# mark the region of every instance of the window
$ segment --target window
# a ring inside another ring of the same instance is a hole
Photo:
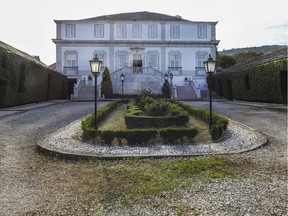
[[[156,52],[148,52],[147,56],[148,60],[148,65],[155,68],[158,68],[158,63],[159,65],[158,60],[158,53]]]
[[[180,26],[178,25],[171,25],[170,28],[170,34],[171,38],[179,38],[180,36]]]
[[[157,25],[148,25],[148,37],[151,38],[157,38]]]
[[[178,67],[179,67],[181,66],[180,61],[181,57],[180,59],[180,53],[178,52],[172,52],[174,53],[170,53],[169,60],[169,66],[171,67],[175,67],[173,68]]]
[[[126,25],[124,24],[118,24],[117,29],[117,36],[123,38],[127,37],[126,36]]]
[[[93,55],[93,59],[94,58],[96,54],[98,58],[98,59],[102,61],[103,62],[101,66],[103,69],[106,65],[106,53],[103,51],[95,51]]]
[[[127,62],[127,53],[125,52],[117,52],[116,56],[117,62],[117,68],[121,68],[125,66]]]
[[[208,56],[207,52],[197,52],[196,55],[196,67],[201,68],[205,69],[204,68],[204,62],[207,61],[208,57],[206,56]]]
[[[169,55],[169,65],[168,70],[169,72],[174,74],[175,76],[176,74],[180,75],[182,74],[181,59],[181,53],[179,52],[170,52]]]
[[[66,37],[70,37],[71,38],[76,36],[76,29],[75,24],[66,24]]]
[[[104,36],[104,25],[102,24],[95,24],[94,30],[94,34],[96,38],[103,38]]]
[[[207,26],[205,25],[199,25],[198,28],[198,38],[207,38]]]
[[[138,24],[134,24],[133,27],[133,37],[136,38],[141,38],[142,36],[142,26]]]
[[[65,66],[71,68],[73,68],[77,66],[77,59],[76,54],[67,54],[66,57]]]

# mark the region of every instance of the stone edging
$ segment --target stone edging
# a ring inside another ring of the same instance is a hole
[[[143,158],[152,157],[165,157],[188,156],[213,155],[220,154],[232,154],[250,151],[259,147],[268,142],[266,137],[252,128],[229,119],[229,124],[225,136],[223,140],[219,142],[194,144],[188,145],[170,145],[132,146],[123,146],[95,145],[81,141],[79,137],[81,133],[81,120],[73,122],[43,139],[38,142],[38,147],[41,151],[48,152],[59,155],[66,158],[88,158],[111,159],[115,159],[131,157],[139,157]]]

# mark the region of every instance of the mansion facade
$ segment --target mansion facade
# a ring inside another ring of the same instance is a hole
[[[198,22],[186,20],[179,16],[173,16],[149,12],[143,12],[139,12],[116,14],[95,17],[86,19],[76,20],[55,20],[57,31],[56,38],[52,40],[56,45],[56,70],[61,73],[67,75],[68,79],[75,81],[76,84],[73,90],[79,92],[82,86],[89,85],[88,81],[91,74],[89,61],[97,55],[99,59],[103,62],[101,74],[105,67],[109,68],[114,93],[120,93],[121,85],[120,76],[123,72],[125,76],[125,80],[124,84],[125,94],[135,94],[142,89],[147,89],[155,93],[161,93],[161,89],[164,79],[165,74],[173,75],[173,79],[169,81],[175,92],[175,96],[181,98],[180,87],[186,87],[186,91],[194,91],[197,97],[201,97],[201,91],[207,90],[206,76],[203,62],[207,60],[209,55],[216,60],[216,47],[219,42],[216,38],[216,26],[217,22]],[[101,75],[97,78],[99,84],[101,81]],[[74,90],[77,86],[78,90]]]

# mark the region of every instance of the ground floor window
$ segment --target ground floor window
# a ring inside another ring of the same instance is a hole
[[[119,51],[121,52],[117,52],[116,54],[117,64],[117,68],[121,68],[126,66],[124,65],[127,65],[127,52]]]

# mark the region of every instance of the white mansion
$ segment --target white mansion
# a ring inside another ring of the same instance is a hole
[[[93,59],[96,54],[103,63],[103,71],[105,66],[109,68],[114,93],[121,93],[121,87],[120,74],[125,74],[124,89],[125,94],[136,94],[142,89],[146,89],[156,93],[161,93],[161,88],[164,81],[164,74],[173,74],[172,84],[175,98],[186,98],[190,95],[195,95],[192,97],[201,97],[201,90],[207,90],[206,76],[203,63],[208,59],[209,54],[216,60],[216,47],[219,42],[216,38],[216,32],[215,27],[217,22],[190,21],[184,19],[179,16],[173,16],[149,12],[139,12],[125,13],[108,15],[78,20],[55,20],[57,27],[57,36],[53,41],[56,45],[56,70],[67,75],[69,79],[75,80],[74,94],[76,97],[78,93],[85,85],[89,85],[88,76],[91,75],[89,60]],[[98,83],[100,84],[102,76],[98,76]]]

